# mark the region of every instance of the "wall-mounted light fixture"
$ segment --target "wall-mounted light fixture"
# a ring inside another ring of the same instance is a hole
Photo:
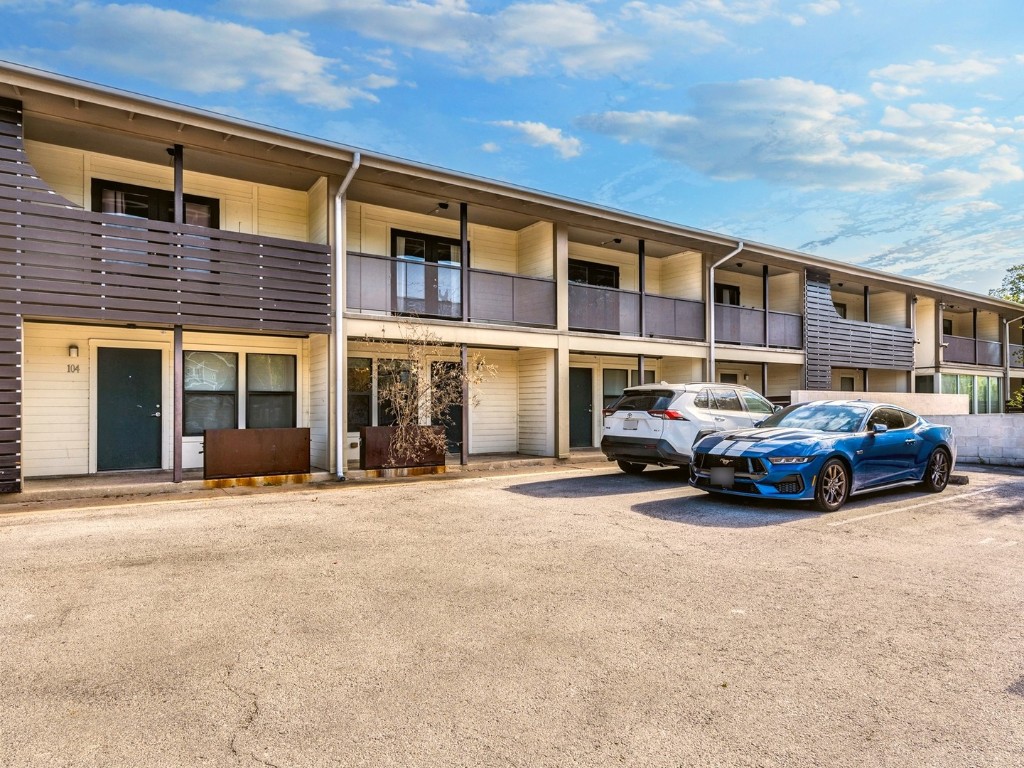
[[[435,208],[429,213],[432,215],[443,211],[447,211],[449,207],[449,203],[445,202],[438,202]]]
[[[79,355],[79,348],[77,344],[70,344],[68,347],[68,356],[76,359]]]
[[[620,238],[614,238],[609,240],[601,242],[600,245],[603,246],[609,243],[613,243],[617,245],[622,243],[622,239]]]
[[[742,269],[743,265],[743,262],[738,262],[734,265],[739,269]]]

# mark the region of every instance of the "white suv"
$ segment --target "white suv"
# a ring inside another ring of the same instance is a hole
[[[616,460],[623,471],[634,475],[642,472],[647,464],[685,467],[691,462],[693,443],[714,431],[752,427],[777,410],[770,402],[749,388],[737,385],[714,383],[669,384],[662,383],[627,388],[621,397],[603,411],[603,432],[601,447],[609,461]]]

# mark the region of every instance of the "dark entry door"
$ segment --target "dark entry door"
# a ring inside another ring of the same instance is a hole
[[[463,407],[461,403],[450,405],[440,417],[434,421],[435,425],[443,425],[445,429],[446,441],[446,452],[453,454],[460,453],[463,435]],[[453,382],[459,379],[458,372],[461,368],[461,363],[442,361],[434,361],[431,367],[432,383],[435,391],[451,386]]]
[[[570,414],[569,437],[570,447],[593,447],[593,375],[590,368],[569,368],[569,408]]]
[[[98,348],[97,377],[97,470],[116,470],[156,468],[161,467],[162,401],[161,395],[162,359],[161,351],[152,349]]]

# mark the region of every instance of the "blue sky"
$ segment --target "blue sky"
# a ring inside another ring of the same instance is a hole
[[[985,293],[999,284],[1008,266],[1024,263],[1024,8],[1020,0],[818,0],[548,1],[440,0],[436,2],[385,2],[374,0],[210,0],[203,2],[106,3],[98,0],[0,0],[0,58],[381,152],[713,231]]]

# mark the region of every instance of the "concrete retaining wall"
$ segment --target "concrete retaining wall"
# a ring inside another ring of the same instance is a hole
[[[931,421],[952,426],[956,440],[958,455],[957,463],[1024,467],[1024,414],[935,415],[926,417]]]

